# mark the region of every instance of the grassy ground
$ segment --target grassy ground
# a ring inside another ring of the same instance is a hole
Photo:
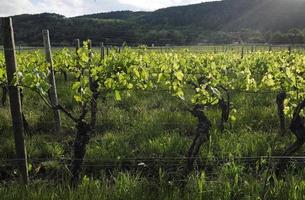
[[[220,113],[217,107],[207,108],[207,113],[213,124],[210,141],[203,145],[200,154],[203,160],[197,163],[198,170],[186,178],[181,176],[179,169],[185,164],[184,160],[177,161],[172,159],[185,156],[196,130],[196,118],[183,109],[183,103],[165,92],[138,92],[120,102],[116,102],[109,96],[105,101],[99,100],[97,132],[93,135],[87,150],[83,182],[76,191],[66,187],[69,172],[67,163],[62,163],[57,160],[71,157],[71,153],[74,136],[73,123],[63,116],[63,133],[55,136],[52,130],[52,113],[37,96],[29,91],[25,91],[24,112],[32,130],[26,137],[26,142],[28,153],[31,163],[30,167],[31,183],[28,188],[24,188],[16,183],[18,173],[12,163],[0,162],[0,176],[2,180],[0,188],[0,196],[4,199],[177,199],[305,199],[305,172],[299,162],[292,164],[286,173],[283,172],[283,178],[277,178],[272,171],[275,162],[269,162],[268,156],[278,154],[294,141],[294,137],[290,135],[283,138],[278,136],[278,123],[277,119],[274,94],[248,94],[236,93],[232,94],[233,106],[236,112],[231,120],[232,127],[228,127],[224,133],[218,132],[217,127],[220,117]],[[14,145],[8,106],[0,107],[0,159],[14,159]],[[72,96],[66,88],[68,84],[59,79],[58,86],[60,100],[68,108],[78,112]],[[239,157],[256,157],[267,156],[264,158],[244,161]],[[120,166],[113,170],[113,164]],[[141,158],[137,162],[132,160]]]

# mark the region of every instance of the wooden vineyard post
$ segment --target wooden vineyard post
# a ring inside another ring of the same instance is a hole
[[[81,68],[80,64],[80,60],[78,50],[81,48],[80,41],[79,39],[75,39],[75,46],[76,44],[75,48],[76,48],[75,50],[77,58],[77,64],[78,68]],[[81,70],[81,72],[78,78],[77,78],[79,82],[81,79],[82,74],[83,76],[83,70]],[[81,88],[80,87],[78,91],[80,92]]]
[[[101,55],[101,60],[104,60],[105,56],[105,52],[104,43],[101,43],[101,53],[100,51]]]
[[[49,95],[52,105],[57,106],[58,104],[58,98],[57,94],[56,83],[53,65],[50,40],[49,34],[49,30],[43,30],[42,32],[45,51],[46,57],[46,61],[49,65],[50,74],[49,77],[49,81],[51,86],[49,90]],[[61,128],[61,124],[60,111],[54,108],[55,131],[57,134],[60,133]]]
[[[80,40],[78,39],[75,40],[76,49],[76,53],[78,56],[78,51],[80,48]]]
[[[90,85],[90,89],[92,93],[92,96],[90,104],[91,104],[91,117],[90,124],[92,132],[94,133],[96,128],[97,114],[97,102],[99,94],[98,91],[98,85],[97,81],[94,80],[90,74],[89,81]],[[89,61],[91,64],[92,60],[92,41],[90,40],[88,40],[89,57]]]
[[[91,62],[92,58],[92,42],[89,38],[88,43],[89,56],[88,54],[89,58],[89,62]]]
[[[108,46],[106,49],[106,55],[109,56],[109,51],[110,51]]]
[[[20,93],[18,87],[13,85],[14,73],[16,72],[17,66],[16,58],[15,45],[13,30],[12,19],[10,18],[2,18],[2,23],[1,27],[3,32],[2,37],[3,35],[3,42],[5,58],[8,86],[11,113],[13,125],[14,136],[16,152],[16,158],[17,162],[22,178],[22,182],[26,185],[29,181],[27,163],[27,156],[25,144],[24,133],[24,128],[22,114]]]

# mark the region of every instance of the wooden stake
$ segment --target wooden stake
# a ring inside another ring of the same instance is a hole
[[[45,46],[46,61],[49,65],[50,74],[49,79],[50,84],[51,86],[49,90],[49,95],[52,105],[57,106],[58,104],[58,100],[57,93],[55,76],[54,72],[52,56],[51,49],[50,39],[48,30],[43,30],[42,32],[43,36],[44,48]],[[61,124],[60,111],[54,108],[55,131],[57,134],[60,133],[61,128]]]
[[[93,80],[93,79],[90,72],[89,80],[90,88],[90,89],[92,93],[91,102],[90,100],[91,108],[91,117],[90,124],[92,132],[93,133],[95,132],[97,117],[97,102],[99,94],[98,91],[98,82]],[[90,40],[88,40],[89,58],[89,62],[93,61],[92,60],[92,41]]]
[[[16,85],[15,87],[13,82],[15,73],[17,68],[15,45],[13,30],[12,19],[7,17],[2,19],[2,25],[1,27],[3,32],[2,37],[3,35],[3,42],[5,58],[8,86],[9,93],[10,107],[13,125],[15,145],[16,151],[16,156],[17,162],[22,179],[22,183],[26,185],[29,181],[27,163],[27,156],[25,144],[24,133],[24,127],[22,115],[21,102],[20,94],[19,90]]]
[[[109,47],[107,47],[106,50],[106,54],[108,57],[109,54],[109,50],[110,52]]]
[[[104,43],[101,43],[101,60],[104,60],[105,56],[105,52]]]
[[[78,39],[75,40],[76,49],[76,53],[78,56],[78,51],[81,47],[80,46],[80,40]]]

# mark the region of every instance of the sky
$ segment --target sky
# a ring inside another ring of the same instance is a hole
[[[53,13],[61,14],[68,17],[76,16],[86,14],[105,12],[112,11],[122,10],[145,11],[152,11],[161,8],[180,5],[184,5],[196,3],[200,3],[206,1],[211,1],[209,0],[0,0],[0,17],[7,16],[22,14],[30,14],[46,12]]]

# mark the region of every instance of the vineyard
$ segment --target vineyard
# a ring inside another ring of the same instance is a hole
[[[81,42],[77,39],[75,48],[51,49],[48,31],[43,31],[45,51],[24,49],[16,54],[13,38],[3,46],[4,51],[0,53],[0,85],[2,89],[0,117],[0,195],[5,199],[301,199],[305,198],[305,179],[303,145],[305,141],[305,127],[303,113],[305,105],[305,52],[288,48],[275,51],[271,49],[264,50],[211,52],[193,51],[187,48],[162,51],[149,49],[144,46],[133,48],[126,46],[93,48],[90,40]],[[3,20],[2,29],[10,29]],[[12,34],[3,34],[5,40]]]

